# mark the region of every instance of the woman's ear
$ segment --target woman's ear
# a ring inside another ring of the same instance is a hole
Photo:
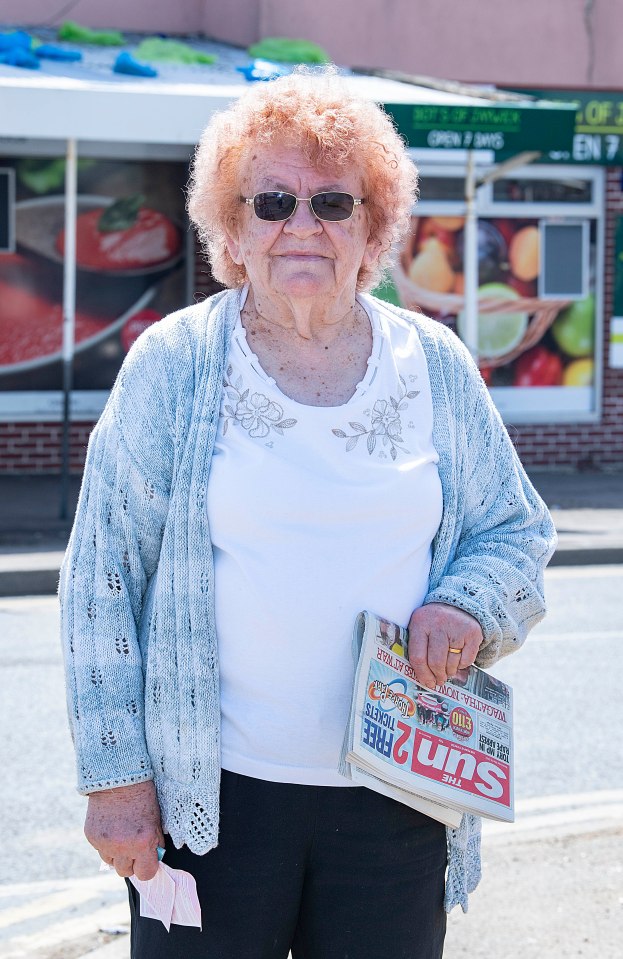
[[[234,221],[228,223],[225,227],[224,233],[225,243],[229,254],[234,263],[239,266],[243,265],[243,259],[241,255],[241,246],[239,236],[238,222]]]
[[[363,261],[363,265],[366,267],[374,267],[378,261],[381,255],[387,247],[387,245],[382,238],[374,237],[371,234],[368,238],[364,252]]]

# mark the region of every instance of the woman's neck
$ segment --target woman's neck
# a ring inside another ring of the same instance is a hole
[[[256,328],[263,327],[274,332],[280,332],[297,339],[316,341],[323,345],[329,345],[351,332],[361,321],[362,308],[357,303],[354,293],[344,293],[334,300],[328,300],[324,297],[290,298],[276,294],[255,291],[250,288],[242,313],[244,327],[252,325]]]
[[[372,350],[373,336],[370,320],[363,306],[358,301],[340,320],[315,326],[312,337],[302,337],[294,323],[287,326],[257,312],[256,304],[250,292],[241,311],[241,321],[247,335],[247,342],[266,375],[272,378],[282,393],[301,404],[313,406],[338,406],[347,402],[354,394],[357,384],[363,380]]]

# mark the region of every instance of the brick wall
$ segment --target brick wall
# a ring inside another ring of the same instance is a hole
[[[10,423],[0,423],[0,473],[59,473],[61,466],[62,425],[58,423]],[[78,473],[82,471],[88,438],[93,426],[92,422],[72,423],[70,433],[70,463],[72,472]]]
[[[614,168],[607,171],[606,185],[605,264],[603,356],[603,393],[601,422],[594,424],[545,424],[533,426],[509,426],[509,432],[526,467],[546,468],[599,469],[623,470],[623,370],[608,369],[609,337],[613,287],[615,217],[623,212],[622,169]],[[0,423],[0,473],[58,473],[61,465],[60,452],[62,426],[57,423]],[[72,424],[70,435],[70,460],[72,472],[80,473],[83,467],[87,441],[93,422],[77,422]],[[204,260],[198,254],[195,259],[195,288],[200,294],[208,295],[216,289]]]

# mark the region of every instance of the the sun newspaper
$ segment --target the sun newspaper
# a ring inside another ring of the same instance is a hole
[[[432,690],[419,685],[407,657],[408,630],[364,611],[357,616],[352,644],[357,663],[353,697],[340,765],[341,771],[360,784],[396,799],[452,827],[458,826],[463,812],[513,822],[513,755],[512,690],[508,685],[475,666],[462,670],[455,678]]]

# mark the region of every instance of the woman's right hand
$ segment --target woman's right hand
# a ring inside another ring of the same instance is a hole
[[[157,847],[165,844],[158,801],[153,780],[142,783],[95,792],[88,796],[88,808],[84,829],[87,840],[98,852],[103,861],[113,866],[120,876],[127,877],[134,875],[141,880],[149,880],[156,874],[158,867]]]

